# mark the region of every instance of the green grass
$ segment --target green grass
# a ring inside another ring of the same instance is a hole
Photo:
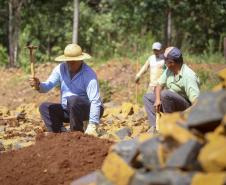
[[[108,81],[104,80],[99,80],[100,90],[101,97],[103,98],[103,102],[107,102],[111,101],[112,89],[112,88],[109,83]]]
[[[210,90],[216,85],[220,82],[220,81],[216,74],[210,71],[204,69],[200,69],[195,72],[198,74],[200,81],[200,87],[201,91],[206,91]]]
[[[186,52],[185,51],[184,57],[185,61],[188,61],[190,63],[203,64],[207,63],[205,64],[224,64],[226,63],[226,59],[224,57],[221,53],[211,53],[213,54],[204,53],[199,55],[195,54],[190,54]]]
[[[143,96],[147,93],[147,89],[142,89],[139,93],[137,98],[138,100],[137,99],[138,104],[142,105],[143,103]]]

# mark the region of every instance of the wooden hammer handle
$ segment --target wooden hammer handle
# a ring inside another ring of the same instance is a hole
[[[29,49],[30,53],[30,66],[31,74],[34,79],[35,76],[35,71],[34,62],[35,64],[34,50],[38,48],[38,46],[28,45],[27,48]]]
[[[34,64],[34,60],[33,49],[30,49],[30,67],[32,78],[36,77],[35,76],[35,71]]]

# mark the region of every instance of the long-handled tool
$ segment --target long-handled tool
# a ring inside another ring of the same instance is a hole
[[[30,67],[32,78],[36,77],[35,76],[35,69],[34,65],[35,63],[34,50],[38,48],[38,46],[28,45],[27,48],[29,49],[30,57]]]
[[[138,95],[139,85],[140,84],[136,83],[136,104],[138,104]],[[136,62],[136,75],[138,72],[138,59]]]
[[[156,112],[156,129],[159,133],[160,131],[160,119],[162,115],[159,111],[157,114]]]

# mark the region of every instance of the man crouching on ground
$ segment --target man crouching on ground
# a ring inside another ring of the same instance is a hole
[[[65,126],[64,128],[63,123],[70,123],[70,131],[79,131],[84,132],[83,127],[83,121],[90,120],[87,128],[85,131],[86,134],[97,135],[97,127],[104,110],[99,93],[99,89],[97,77],[95,73],[83,60],[92,58],[89,55],[83,52],[79,45],[75,44],[70,44],[65,47],[64,54],[60,56],[55,59],[55,61],[63,62],[55,67],[48,79],[44,82],[40,82],[38,78],[34,78],[30,79],[30,85],[41,93],[45,93],[52,89],[53,87],[60,86],[61,94],[61,104],[55,103],[45,102],[40,105],[39,110],[46,127],[49,132],[62,132],[66,131]]]
[[[143,99],[145,108],[148,115],[148,118],[151,124],[150,132],[155,133],[156,131],[156,112],[159,113],[160,111],[170,113],[179,111],[183,111],[195,103],[200,93],[199,86],[199,80],[195,72],[190,69],[187,65],[183,63],[183,59],[181,51],[175,47],[170,47],[165,50],[164,57],[167,68],[161,76],[159,80],[158,79],[158,84],[154,93],[145,94]]]

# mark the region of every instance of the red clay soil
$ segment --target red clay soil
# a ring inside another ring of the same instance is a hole
[[[37,139],[36,144],[32,146],[15,151],[12,151],[4,153],[0,153],[0,185],[29,185],[33,184],[40,185],[47,185],[70,184],[74,180],[93,171],[100,168],[105,157],[106,157],[109,148],[112,144],[112,142],[83,134],[79,132],[72,132],[74,133],[55,134],[51,134],[47,136],[40,135]]]

